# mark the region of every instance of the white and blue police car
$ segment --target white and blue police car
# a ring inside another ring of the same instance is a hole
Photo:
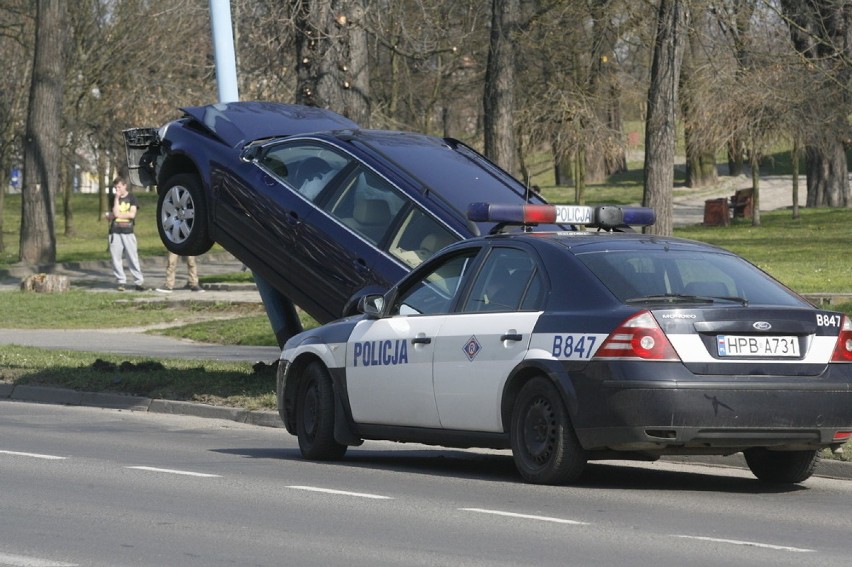
[[[752,472],[763,482],[800,483],[812,475],[822,448],[838,448],[852,436],[852,321],[841,313],[819,309],[747,261],[724,249],[688,240],[637,233],[624,226],[653,223],[653,211],[641,208],[477,204],[469,208],[471,220],[525,225],[523,230],[474,238],[446,247],[384,294],[364,297],[360,314],[294,336],[282,351],[277,383],[278,409],[287,431],[297,436],[303,457],[318,460],[341,459],[348,447],[378,439],[456,447],[510,448],[521,477],[531,483],[556,484],[578,481],[588,459],[654,459],[664,455],[730,455],[742,452]],[[531,225],[558,222],[587,228],[568,232],[531,232]]]

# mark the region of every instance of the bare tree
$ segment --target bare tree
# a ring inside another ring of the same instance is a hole
[[[29,77],[32,66],[32,39],[35,15],[34,6],[26,0],[19,0],[12,2],[6,2],[0,12],[0,50],[3,54],[4,71],[0,89],[0,252],[6,251],[3,235],[5,200],[6,189],[10,181],[8,175],[13,166],[20,166],[22,136],[27,100]]]
[[[852,40],[852,3],[848,0],[782,0],[781,4],[788,21],[793,44],[805,63],[801,69],[812,78],[809,97],[805,112],[811,127],[805,135],[805,150],[808,206],[844,207],[850,205],[846,144],[850,138],[848,118],[850,111],[850,91],[852,75]]]
[[[60,0],[38,0],[37,6],[35,51],[30,92],[30,102],[24,147],[24,167],[22,197],[22,216],[20,242],[20,261],[26,264],[53,263],[56,257],[55,214],[55,195],[59,184],[61,117],[63,86],[63,48],[65,28],[65,3]]]
[[[516,155],[517,149],[515,141],[514,122],[515,99],[514,95],[515,83],[514,35],[517,31],[519,12],[519,0],[492,0],[491,30],[483,99],[484,113],[484,143],[486,156],[510,173],[517,174]]]
[[[685,143],[686,163],[686,186],[691,187],[700,187],[714,184],[717,180],[717,174],[715,154],[718,139],[714,136],[715,130],[713,126],[718,123],[716,117],[707,111],[710,104],[714,102],[707,97],[708,85],[712,80],[712,73],[707,73],[707,66],[703,65],[702,48],[699,35],[699,14],[694,14],[693,25],[689,26],[688,44],[685,48],[680,78],[679,95]]]
[[[619,30],[616,21],[624,21],[623,14],[619,14],[621,4],[612,0],[591,0],[589,5],[592,22],[590,64],[588,82],[601,135],[596,150],[585,152],[585,177],[588,182],[602,182],[610,175],[627,170],[621,107],[621,87],[618,69],[617,45],[619,38]]]
[[[481,144],[483,75],[488,53],[488,19],[490,15],[490,3],[477,0],[370,0],[365,20],[370,42],[370,83],[372,118],[380,127],[416,130],[461,139],[474,144]]]
[[[364,126],[370,126],[369,68],[365,30],[363,26],[364,8],[363,0],[294,0],[295,6],[297,72],[298,82],[296,96],[296,101],[303,104],[333,109]]]
[[[672,196],[674,176],[673,170],[675,143],[675,116],[678,100],[678,85],[689,17],[689,10],[686,1],[670,0],[660,0],[658,11],[650,85],[648,92],[648,112],[646,122],[645,153],[645,175],[643,204],[657,211],[657,223],[646,230],[652,234],[671,235],[673,230],[672,211],[673,207]]]

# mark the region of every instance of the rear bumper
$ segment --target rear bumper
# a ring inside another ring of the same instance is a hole
[[[852,431],[852,388],[846,378],[849,369],[814,379],[763,376],[759,377],[730,377],[706,380],[689,373],[674,380],[615,380],[583,381],[578,388],[579,409],[574,419],[578,437],[583,447],[592,450],[643,451],[658,454],[731,454],[750,447],[766,447],[784,450],[800,450],[824,447],[839,443],[833,439],[838,431]],[[584,400],[596,400],[592,405]]]

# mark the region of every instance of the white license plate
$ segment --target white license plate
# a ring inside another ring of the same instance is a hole
[[[800,357],[798,337],[793,336],[753,336],[721,335],[717,337],[718,353],[720,357]]]

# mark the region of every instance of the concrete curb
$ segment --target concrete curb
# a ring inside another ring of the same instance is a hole
[[[192,402],[174,401],[128,395],[107,393],[84,392],[63,388],[0,383],[0,400],[5,399],[15,401],[100,408],[177,415],[226,420],[264,427],[283,428],[283,424],[277,412],[265,410],[251,411],[241,408],[211,405]]]

